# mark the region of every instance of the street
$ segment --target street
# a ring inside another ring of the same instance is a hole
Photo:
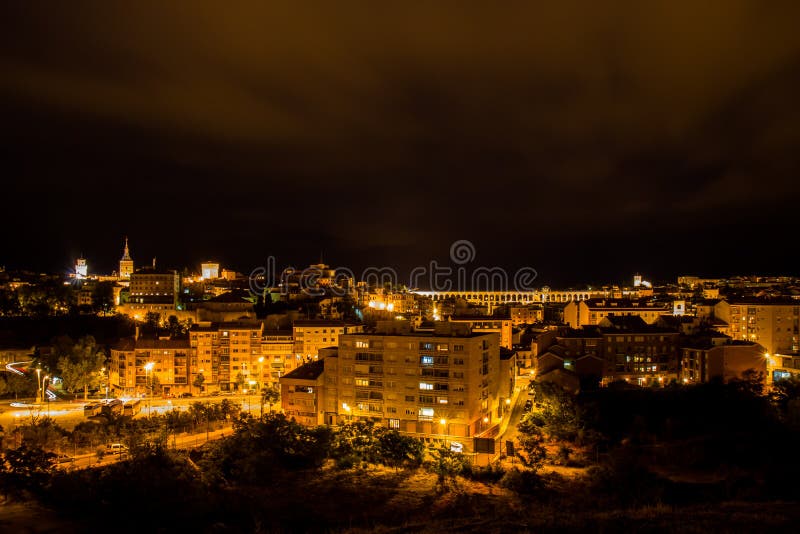
[[[25,400],[5,400],[0,403],[0,425],[8,433],[21,424],[29,423],[33,420],[46,416],[53,418],[57,424],[67,430],[72,430],[78,423],[90,420],[84,416],[84,406],[89,403],[98,402],[102,399],[95,399],[66,402],[47,402],[35,404],[32,398]],[[164,399],[160,397],[148,399],[141,398],[141,412],[135,417],[145,417],[149,414],[161,414],[173,410],[186,411],[192,403],[197,402],[216,404],[226,399],[236,404],[245,412],[249,412],[256,416],[260,414],[260,405],[258,395],[218,395],[212,396]]]

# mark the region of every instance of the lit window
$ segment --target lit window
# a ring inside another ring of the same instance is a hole
[[[434,384],[421,382],[420,384],[419,382],[419,388],[422,390],[433,390],[434,386],[432,385]]]

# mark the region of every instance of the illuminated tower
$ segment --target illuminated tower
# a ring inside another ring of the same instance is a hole
[[[128,243],[128,239],[126,236],[125,241],[124,252],[119,264],[119,278],[127,280],[130,278],[133,273],[134,269],[134,263],[130,255]]]
[[[87,262],[85,258],[82,257],[76,260],[75,271],[75,275],[76,279],[85,279],[88,274],[88,267]]]

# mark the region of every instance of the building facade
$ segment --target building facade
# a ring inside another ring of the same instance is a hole
[[[293,337],[295,346],[294,351],[300,361],[306,362],[318,359],[319,349],[337,346],[341,335],[359,332],[363,332],[363,325],[333,320],[294,320],[293,325]]]
[[[124,339],[110,350],[109,383],[110,389],[120,396],[143,396],[149,394],[177,395],[184,392],[190,392],[190,363],[192,352],[189,340],[153,339]]]
[[[651,301],[624,299],[591,299],[585,301],[569,302],[564,308],[564,322],[573,328],[579,328],[588,325],[598,325],[605,317],[614,316],[639,316],[648,324],[654,324],[662,314],[673,314],[673,306],[669,304],[657,303]]]
[[[753,299],[745,300],[720,301],[715,307],[715,315],[728,325],[728,335],[735,340],[746,341],[760,344],[770,353],[800,351],[800,302],[786,299]]]

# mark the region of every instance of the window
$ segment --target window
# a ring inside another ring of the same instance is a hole
[[[358,386],[365,387],[369,386],[369,380],[364,378],[356,378],[355,381],[355,385]]]
[[[386,409],[387,413],[391,413],[393,414],[397,412],[397,408],[395,407],[387,407]]]
[[[433,365],[434,361],[434,357],[432,356],[421,356],[420,359],[420,364],[423,365]]]
[[[424,351],[432,351],[434,347],[434,344],[429,342],[420,342],[419,345],[419,350]]]
[[[419,389],[424,390],[432,390],[434,389],[434,385],[431,383],[420,382],[419,385]]]
[[[355,343],[355,347],[358,348],[368,348],[369,344],[367,340],[356,340]]]
[[[453,345],[453,352],[463,352],[464,350],[464,345]]]
[[[463,365],[464,363],[464,359],[462,358],[455,358],[454,357],[453,362],[455,365]]]
[[[389,428],[394,429],[399,429],[400,427],[400,420],[398,419],[389,419],[388,424]]]
[[[432,408],[420,408],[419,410],[419,414],[420,418],[433,418],[434,414],[434,409]]]
[[[409,395],[405,396],[405,401],[408,402],[413,402],[415,401],[415,397],[413,395],[411,396],[407,396]]]

